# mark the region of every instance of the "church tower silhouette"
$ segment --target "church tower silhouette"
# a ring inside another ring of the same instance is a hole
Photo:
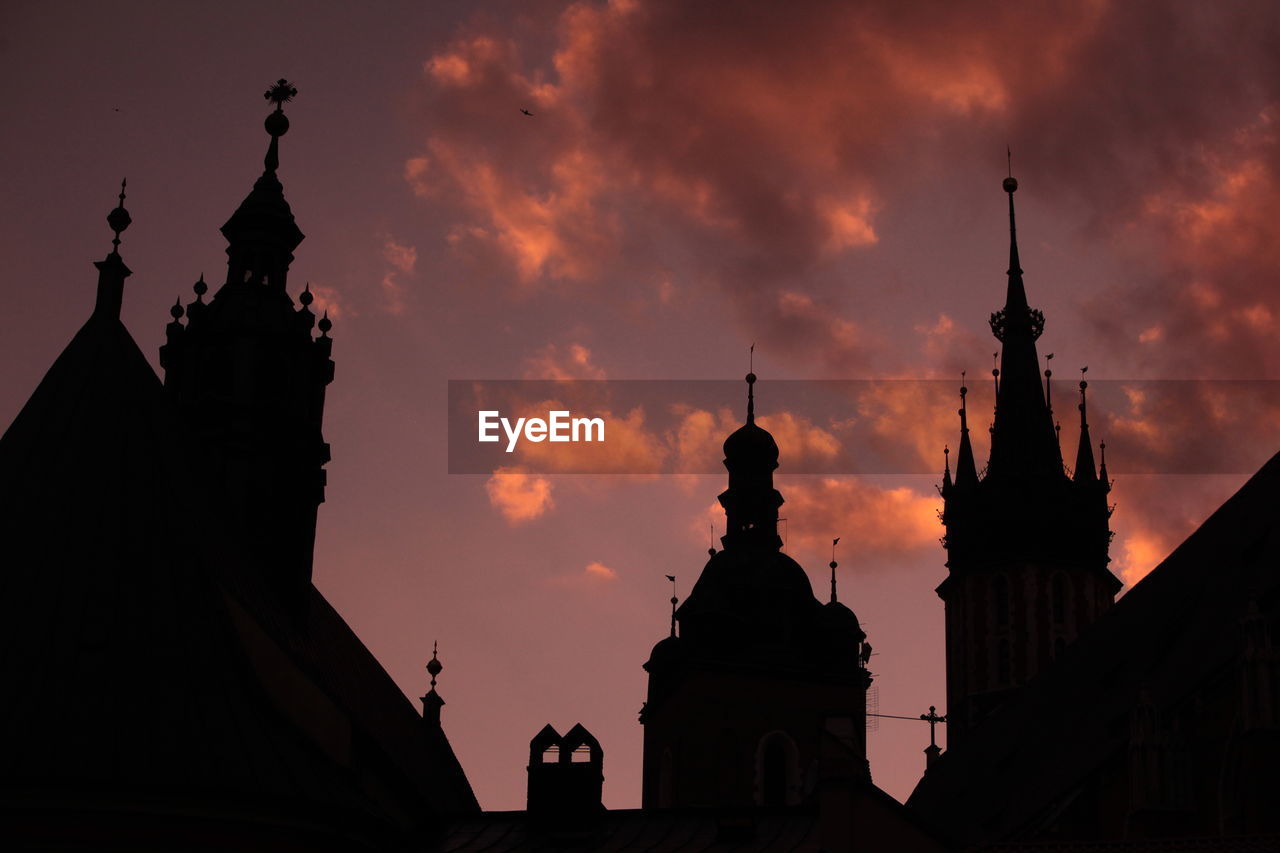
[[[1014,203],[1017,181],[1010,175],[1002,185],[1009,199],[1010,253],[1006,304],[990,318],[992,332],[1001,345],[1000,366],[992,370],[997,393],[988,466],[978,475],[969,433],[966,387],[961,387],[960,438],[954,480],[948,464],[942,487],[948,576],[936,590],[945,603],[948,746],[953,747],[1016,690],[1043,669],[1087,626],[1110,607],[1122,583],[1109,571],[1109,485],[1104,453],[1100,470],[1096,469],[1087,420],[1087,382],[1080,380],[1080,434],[1074,470],[1070,476],[1064,465],[1048,391],[1052,372],[1046,369],[1042,386],[1036,343],[1044,328],[1044,314],[1028,305],[1018,252]]]
[[[852,782],[870,782],[865,745],[865,695],[871,680],[862,655],[865,636],[853,611],[833,598],[825,604],[816,599],[805,571],[783,551],[776,524],[783,499],[772,483],[780,452],[773,436],[754,421],[754,374],[748,374],[747,422],[723,442],[729,486],[718,498],[727,515],[722,550],[712,552],[688,598],[673,613],[671,635],[657,643],[644,667],[649,674],[648,699],[640,715],[644,730],[643,807],[785,807],[805,802],[837,765]]]
[[[276,106],[264,123],[270,139],[261,177],[221,230],[228,242],[228,278],[206,305],[203,275],[194,287],[196,298],[184,309],[176,303],[161,354],[166,389],[203,452],[193,459],[222,508],[228,535],[243,543],[286,602],[298,603],[309,585],[318,506],[323,500],[329,447],[320,433],[326,388],[334,374],[327,312],[318,323],[309,307],[313,300],[309,285],[300,295],[297,310],[285,287],[293,252],[303,239],[277,176],[280,138],[290,127],[282,107],[297,91],[282,78],[264,96]]]

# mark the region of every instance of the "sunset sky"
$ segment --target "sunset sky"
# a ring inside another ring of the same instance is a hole
[[[444,726],[485,809],[523,808],[528,740],[548,721],[562,731],[580,721],[603,742],[607,806],[638,807],[644,659],[667,628],[670,573],[684,596],[703,565],[723,475],[549,475],[546,460],[520,459],[495,476],[448,474],[446,410],[449,379],[741,379],[753,341],[756,372],[764,379],[988,379],[994,342],[986,318],[1003,303],[1007,261],[1006,144],[1013,149],[1021,255],[1030,300],[1048,319],[1040,346],[1061,376],[1134,381],[1116,409],[1090,411],[1116,477],[1112,569],[1130,585],[1142,577],[1280,445],[1280,400],[1244,414],[1204,383],[1175,401],[1146,397],[1140,379],[1280,379],[1280,143],[1280,7],[1270,2],[681,2],[670,0],[425,3],[5,3],[0,8],[3,314],[0,426],[8,424],[93,307],[96,261],[111,248],[105,217],[128,176],[124,322],[155,367],[170,305],[203,273],[216,287],[226,276],[222,226],[262,170],[266,86],[283,75],[298,86],[278,172],[303,233],[289,281],[294,296],[308,280],[332,319],[337,377],[329,389],[324,432],[334,451],[316,546],[315,581],[416,704],[433,640],[440,642]],[[912,716],[944,704],[939,503],[942,446],[957,440],[956,408],[891,390],[838,412],[780,411],[757,401],[779,441],[789,549],[825,596],[830,538],[840,535],[841,593],[869,633],[881,713]],[[628,453],[694,460],[683,471],[713,471],[721,440],[743,417],[743,388],[729,384],[719,406],[679,408],[680,430],[646,429],[654,414],[629,412]],[[842,417],[899,437],[935,476],[786,476],[788,460],[830,451]],[[869,737],[873,780],[903,800],[922,771],[927,725],[887,719]],[[1176,460],[1224,445],[1249,447],[1243,468],[1213,475],[1124,475],[1125,457]],[[1075,456],[1074,402],[1060,408],[1066,453]],[[991,415],[974,407],[979,439]]]

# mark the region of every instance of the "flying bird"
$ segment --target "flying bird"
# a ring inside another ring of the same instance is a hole
[[[527,116],[533,116],[533,112],[532,114],[529,110],[522,108],[521,107],[520,112],[523,114]]]

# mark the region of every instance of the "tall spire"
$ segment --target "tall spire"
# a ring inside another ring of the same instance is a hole
[[[122,303],[124,279],[131,275],[131,271],[124,263],[119,253],[120,235],[131,223],[131,217],[124,205],[126,194],[126,180],[122,179],[117,206],[107,215],[107,222],[113,233],[112,250],[105,259],[93,263],[99,272],[95,310],[95,316],[118,320]]]
[[[1088,385],[1083,376],[1087,369],[1086,367],[1081,370],[1079,413],[1080,411],[1080,436],[1074,474],[1074,481],[1097,481],[1097,473],[1095,467],[1087,419],[1086,392]]]
[[[1041,312],[1028,306],[1016,244],[1016,222],[1013,199],[1019,183],[1011,175],[1003,180],[1003,188],[1009,198],[1010,232],[1010,262],[1006,303],[1001,310],[991,315],[990,323],[993,334],[1001,343],[996,409],[988,474],[998,476],[1063,476],[1062,461],[1041,377],[1035,342],[1043,332],[1044,320]]]
[[[1016,237],[1016,223],[1014,195],[1018,187],[1018,182],[1011,174],[1003,180],[1003,188],[1008,196],[1010,243],[1006,310],[1012,307],[1026,308],[1028,304],[1022,277],[1023,271],[1020,266],[1020,261]]]

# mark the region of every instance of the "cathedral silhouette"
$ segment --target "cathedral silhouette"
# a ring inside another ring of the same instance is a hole
[[[530,739],[527,809],[483,813],[442,728],[437,655],[427,664],[431,682],[419,713],[311,582],[312,550],[330,450],[321,433],[326,390],[334,376],[330,318],[313,314],[309,289],[288,293],[288,269],[302,238],[277,174],[293,86],[283,79],[267,90],[269,143],[262,174],[226,224],[228,277],[212,294],[202,276],[188,305],[173,305],[157,377],[119,319],[126,278],[120,235],[131,225],[122,184],[92,312],[0,440],[0,622],[4,694],[0,707],[0,834],[9,849],[560,851],[1280,851],[1280,788],[1273,781],[1280,750],[1280,532],[1274,522],[1280,455],[1272,459],[1165,561],[1117,603],[1120,581],[1108,570],[1111,513],[1104,445],[1095,461],[1082,378],[1075,462],[1068,470],[1035,347],[1045,320],[1028,302],[1016,241],[1013,177],[1007,179],[1011,242],[1006,301],[990,322],[1001,349],[989,461],[980,472],[970,443],[966,387],[960,388],[959,445],[944,470],[946,709],[921,718],[948,727],[947,752],[930,743],[923,777],[905,805],[876,788],[866,749],[869,642],[856,615],[837,595],[834,555],[828,600],[818,599],[805,571],[780,548],[777,442],[755,422],[754,373],[746,377],[746,422],[724,441],[726,533],[648,657],[641,808],[608,811],[602,804],[604,748],[581,724],[562,734],[547,724]]]

